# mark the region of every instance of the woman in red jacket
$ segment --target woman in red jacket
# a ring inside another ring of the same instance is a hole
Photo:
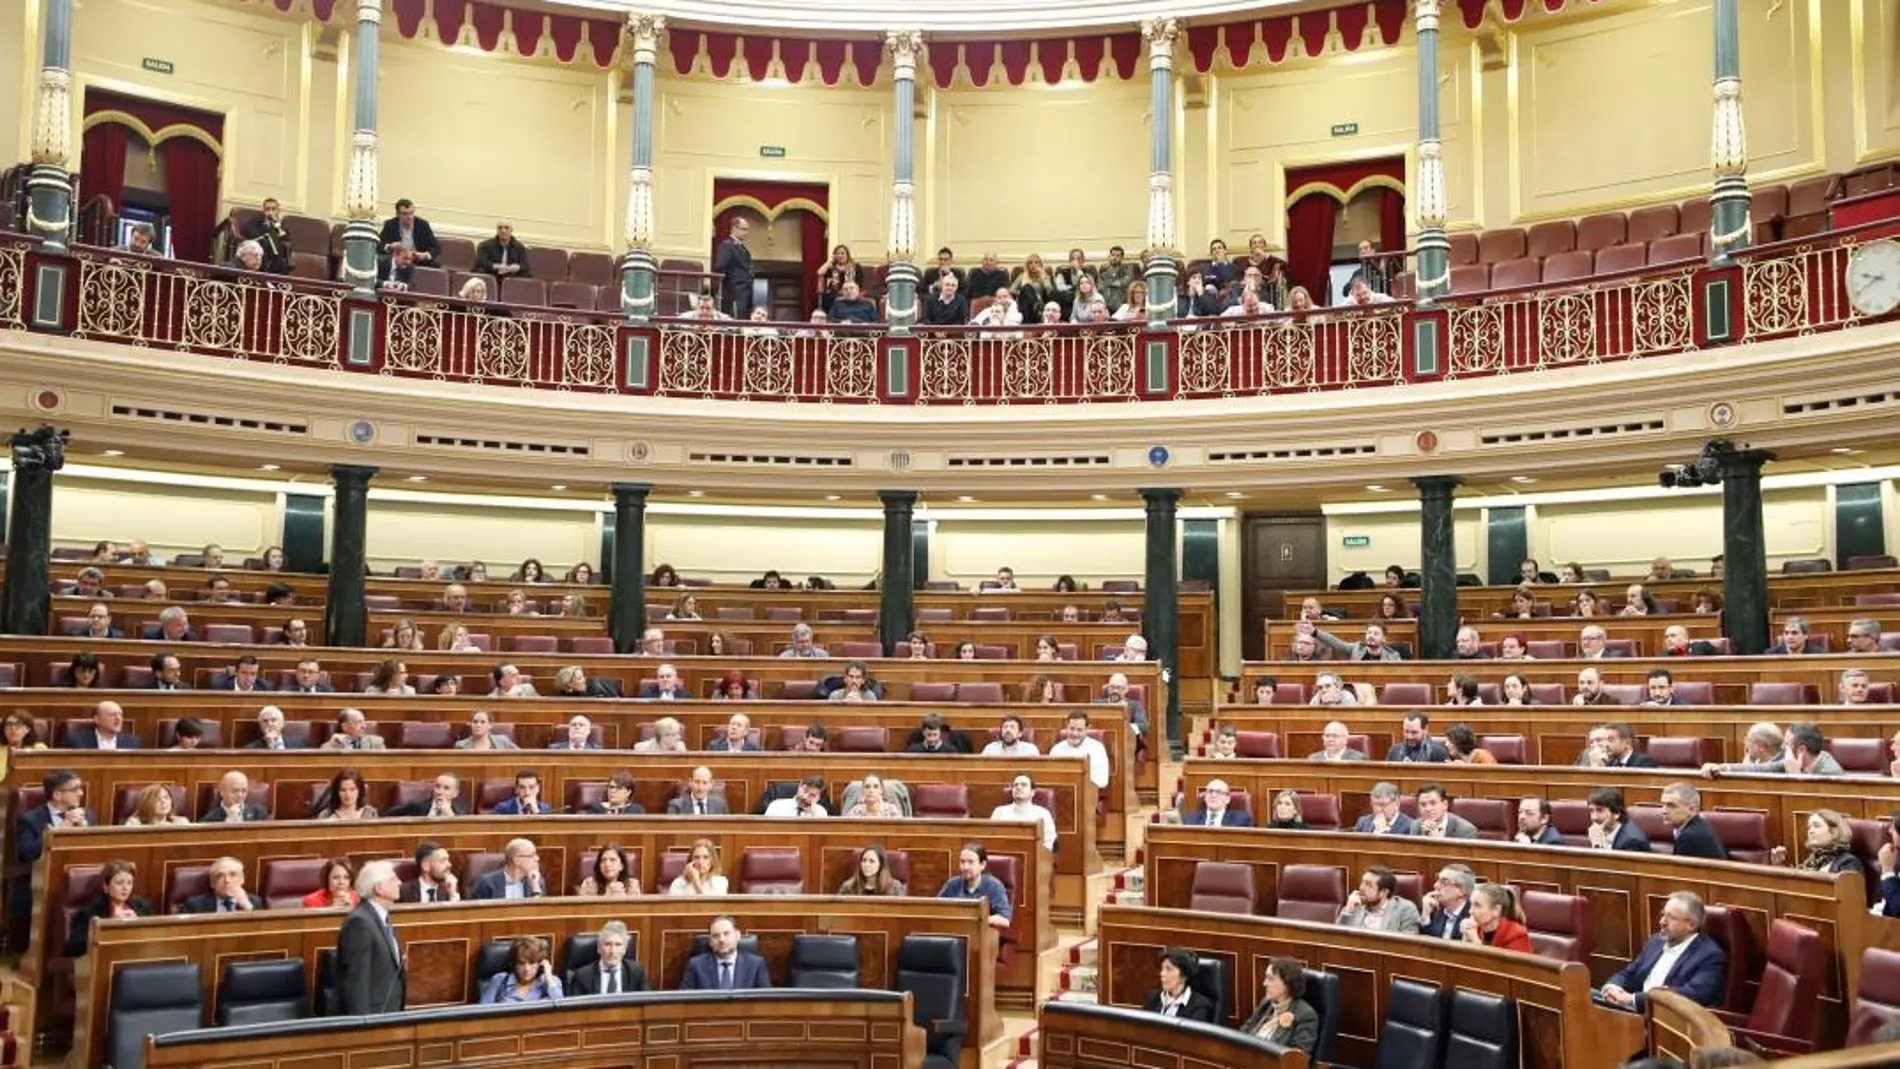
[[[1533,948],[1515,893],[1508,887],[1494,882],[1478,885],[1472,895],[1469,916],[1462,922],[1461,931],[1464,941],[1533,954]]]

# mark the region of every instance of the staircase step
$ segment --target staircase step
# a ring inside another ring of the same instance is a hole
[[[1092,995],[1095,991],[1098,980],[1097,968],[1093,965],[1071,965],[1063,968],[1059,975],[1059,993],[1087,993]]]
[[[1097,962],[1097,955],[1099,947],[1099,940],[1095,938],[1090,938],[1076,944],[1069,948],[1068,962],[1072,965],[1087,965],[1094,966]]]
[[[1124,891],[1112,891],[1105,899],[1106,904],[1140,907],[1146,905],[1144,892],[1138,891]]]
[[[1038,1027],[1033,1027],[1019,1036],[1016,1051],[1016,1058],[1011,1064],[1033,1057],[1037,1049]]]

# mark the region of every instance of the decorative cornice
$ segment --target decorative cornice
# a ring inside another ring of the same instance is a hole
[[[652,65],[656,63],[660,37],[666,26],[666,21],[663,16],[645,13],[628,12],[626,25],[627,35],[631,39],[634,63]]]

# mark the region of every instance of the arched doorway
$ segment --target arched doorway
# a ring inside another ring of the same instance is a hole
[[[767,308],[773,321],[805,320],[817,298],[816,277],[829,255],[828,236],[829,230],[828,187],[822,184],[741,179],[716,179],[714,185],[714,257],[736,218],[743,216],[750,220],[754,233],[748,244],[754,265],[755,283],[754,306]]]
[[[153,224],[159,247],[180,259],[202,262],[209,258],[212,233],[218,222],[223,115],[93,88],[85,93],[80,188],[81,215],[92,228],[81,240],[114,246],[124,239],[118,228],[136,223]]]
[[[1378,159],[1290,169],[1286,172],[1287,223],[1289,268],[1296,283],[1306,287],[1317,305],[1337,304],[1358,257],[1358,242],[1369,239],[1380,252],[1401,252],[1406,248],[1404,157],[1387,157]]]

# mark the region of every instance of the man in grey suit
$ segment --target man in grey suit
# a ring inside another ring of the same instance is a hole
[[[701,766],[692,771],[686,793],[669,801],[666,812],[670,815],[727,815],[729,811],[725,799],[721,796],[712,794],[713,777],[709,768]]]
[[[1350,735],[1349,727],[1340,721],[1333,721],[1325,725],[1322,734],[1322,749],[1311,754],[1309,759],[1316,761],[1364,761],[1368,759],[1366,754],[1348,746]]]
[[[1392,871],[1383,865],[1372,865],[1363,874],[1358,889],[1350,895],[1336,922],[1340,926],[1402,934],[1417,934],[1420,926],[1419,910],[1412,902],[1396,895],[1397,880]]]
[[[1435,783],[1421,784],[1416,793],[1418,814],[1413,833],[1420,836],[1454,839],[1477,839],[1478,831],[1470,821],[1450,811],[1451,803],[1445,788]]]
[[[339,714],[336,731],[326,740],[321,749],[328,750],[386,750],[386,743],[381,737],[367,732],[367,719],[361,711],[353,708],[346,708]]]
[[[388,917],[390,909],[397,901],[402,887],[392,862],[375,860],[365,865],[355,881],[360,903],[347,914],[339,932],[335,955],[336,987],[342,1015],[351,1016],[401,1012],[404,1007],[404,967],[400,946]]]

